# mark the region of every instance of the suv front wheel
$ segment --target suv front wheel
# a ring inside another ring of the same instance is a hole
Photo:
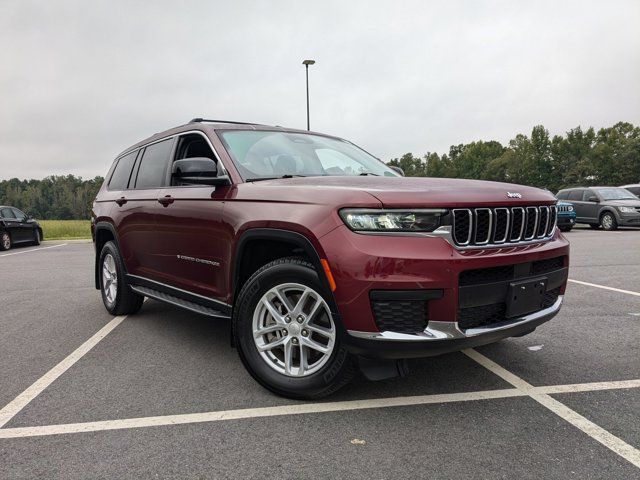
[[[304,259],[296,258],[284,258],[273,261],[259,269],[243,286],[234,310],[233,325],[234,338],[243,364],[254,378],[265,387],[277,394],[296,399],[310,399],[324,397],[336,391],[350,381],[357,371],[354,360],[341,343],[339,328],[330,310],[323,287],[313,266]]]
[[[613,213],[609,212],[606,212],[601,215],[600,223],[603,229],[609,231],[617,230],[618,226],[617,221]]]

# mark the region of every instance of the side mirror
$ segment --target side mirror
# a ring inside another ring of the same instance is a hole
[[[589,196],[587,199],[588,202],[598,203],[598,198],[595,196]]]
[[[389,166],[389,168],[393,170],[400,175],[403,176],[405,175],[403,169],[399,167],[395,166]]]
[[[231,184],[229,177],[225,175],[219,176],[216,162],[210,158],[202,157],[194,157],[175,161],[172,167],[172,179],[179,182],[184,183],[201,185],[222,186],[226,186]]]

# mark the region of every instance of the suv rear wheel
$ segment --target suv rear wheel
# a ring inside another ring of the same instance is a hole
[[[252,376],[266,388],[280,395],[300,399],[321,398],[334,392],[349,382],[358,370],[354,360],[341,343],[339,329],[327,303],[325,290],[311,264],[301,258],[284,258],[273,261],[259,269],[243,286],[237,301],[233,319],[233,334],[243,363]]]
[[[107,310],[113,315],[126,315],[135,313],[139,311],[144,301],[144,297],[132,291],[126,280],[124,265],[116,245],[110,241],[103,246],[100,256],[99,263],[99,281],[103,302]]]

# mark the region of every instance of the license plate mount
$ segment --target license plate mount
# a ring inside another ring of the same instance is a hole
[[[543,308],[544,296],[547,286],[547,277],[540,277],[538,278],[512,282],[511,281],[507,297],[506,314],[507,318],[522,316],[539,310]]]

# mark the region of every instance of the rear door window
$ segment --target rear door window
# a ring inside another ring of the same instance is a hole
[[[562,200],[567,199],[568,199],[568,196],[569,192],[563,191],[565,192],[560,192],[557,194],[557,198]]]
[[[132,168],[137,155],[137,150],[119,159],[109,183],[109,190],[123,190],[127,188],[131,174]]]
[[[7,219],[16,219],[16,218],[11,208],[2,208],[4,209],[0,209],[0,217]]]
[[[580,201],[582,200],[583,192],[583,190],[574,190],[569,193],[569,197],[568,198],[569,200]]]
[[[165,175],[173,142],[173,138],[147,146],[144,151],[138,171],[135,189],[146,188],[156,188],[164,185],[165,179]]]

